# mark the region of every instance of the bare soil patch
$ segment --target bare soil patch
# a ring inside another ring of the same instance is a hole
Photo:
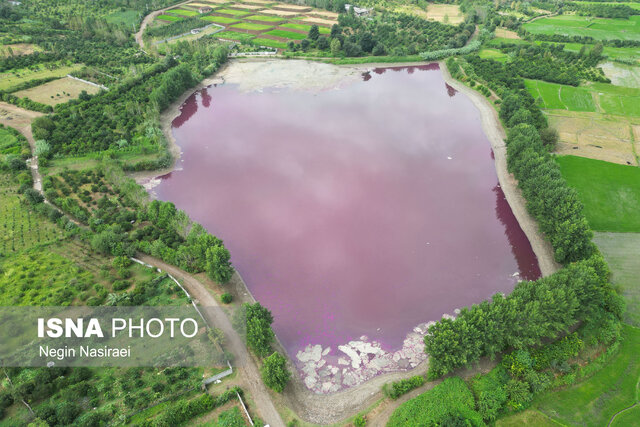
[[[32,88],[16,92],[15,95],[19,97],[26,97],[34,101],[49,105],[55,105],[61,103],[67,102],[78,97],[83,90],[90,94],[94,94],[99,92],[100,88],[90,84],[69,77],[65,77]]]
[[[261,11],[261,14],[270,15],[289,17],[297,16],[300,15],[300,14],[301,13],[297,12],[282,10],[270,9],[266,9]]]
[[[516,39],[520,39],[520,38],[516,32],[502,28],[496,28],[495,31],[495,36],[499,38]]]
[[[333,25],[338,23],[337,21],[319,18],[311,17],[306,17],[302,18],[303,21],[312,23],[320,25],[329,26],[329,27]]]
[[[427,10],[427,18],[433,20],[440,22],[452,24],[458,24],[464,21],[464,17],[458,5],[440,4],[429,4]]]
[[[34,44],[26,43],[15,43],[17,44],[12,44],[0,46],[0,57],[17,56],[30,54],[35,52],[41,50],[39,47]]]
[[[595,159],[627,165],[639,165],[634,148],[634,138],[637,145],[638,139],[635,135],[638,124],[632,125],[629,118],[604,116],[598,113],[583,113],[571,112],[565,113],[554,110],[548,113],[549,125],[558,131],[560,138],[556,151],[560,154],[566,154]]]

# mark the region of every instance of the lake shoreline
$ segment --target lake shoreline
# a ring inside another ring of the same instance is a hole
[[[381,387],[386,383],[426,373],[428,366],[428,357],[410,369],[381,373],[358,384],[332,393],[322,394],[311,391],[304,381],[304,376],[296,364],[295,356],[290,357],[277,337],[276,350],[286,355],[290,368],[296,372],[284,395],[286,405],[294,410],[303,419],[316,423],[333,423],[343,420],[346,416],[369,406],[382,397]],[[539,232],[536,221],[526,212],[526,202],[517,186],[517,182],[507,171],[506,161],[505,134],[493,105],[482,95],[465,86],[451,77],[443,61],[439,61],[439,65],[445,82],[470,98],[481,114],[483,131],[489,140],[494,153],[495,169],[501,187],[518,223],[526,235],[537,258],[543,276],[550,275],[560,267],[553,259],[553,251],[550,245]],[[181,106],[195,92],[211,85],[229,83],[225,78],[231,65],[239,62],[252,63],[277,62],[289,66],[294,62],[276,59],[244,60],[229,61],[215,74],[184,93],[161,114],[162,128],[174,161],[172,167],[161,170],[131,174],[139,183],[151,181],[174,170],[179,170],[179,162],[181,151],[173,135],[172,128],[172,121],[181,114]],[[324,65],[345,70],[345,78],[383,67],[387,68],[426,65],[434,62],[391,64]],[[252,302],[256,300],[237,270],[231,284],[235,293],[242,302]],[[310,84],[310,88],[324,90],[339,86],[340,80],[330,81],[328,85],[323,86],[306,79]],[[295,89],[305,89],[304,82],[296,85]]]

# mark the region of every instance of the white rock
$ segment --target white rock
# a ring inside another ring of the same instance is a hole
[[[338,360],[338,364],[343,365],[349,365],[349,361],[344,358],[340,357]]]
[[[346,354],[351,360],[351,366],[355,369],[356,369],[360,366],[362,361],[360,357],[356,351],[350,347],[348,346],[338,346],[339,350]]]
[[[331,350],[331,347],[328,347],[322,351],[322,356],[326,356]]]
[[[309,376],[304,379],[304,382],[307,387],[307,388],[312,389],[315,385],[317,383],[317,379],[313,377]]]

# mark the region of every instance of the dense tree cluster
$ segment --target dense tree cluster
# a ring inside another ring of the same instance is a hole
[[[430,356],[430,376],[435,378],[472,363],[485,356],[491,357],[510,348],[521,349],[539,345],[543,339],[555,339],[579,321],[598,319],[607,316],[619,318],[622,313],[622,301],[608,282],[608,268],[601,256],[595,255],[589,259],[572,264],[551,276],[534,281],[524,281],[519,283],[511,294],[504,296],[498,293],[489,301],[463,309],[456,319],[443,319],[431,326],[425,339],[426,351]]]
[[[445,49],[454,49],[463,47],[475,31],[475,25],[471,23],[454,26],[444,24],[434,21],[429,21],[416,16],[383,11],[368,19],[357,17],[351,13],[344,13],[339,16],[339,24],[333,26],[328,37],[320,36],[316,28],[309,32],[308,37],[299,44],[290,42],[288,46],[290,50],[307,50],[313,48],[323,51],[330,51],[333,56],[341,56],[354,57],[372,55],[377,56],[386,55],[403,56]]]
[[[627,5],[619,4],[620,5],[598,4],[583,4],[575,2],[570,2],[564,5],[564,10],[573,11],[577,12],[578,15],[585,16],[591,16],[605,18],[610,18],[627,19],[631,16],[638,15],[640,14],[640,10],[631,7]]]

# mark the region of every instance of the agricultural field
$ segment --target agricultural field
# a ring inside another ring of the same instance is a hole
[[[17,56],[30,54],[36,52],[42,51],[42,48],[34,44],[30,43],[16,43],[14,44],[8,44],[0,46],[0,57]]]
[[[191,10],[183,9],[178,9],[180,8],[176,9],[171,9],[166,12],[168,13],[187,17],[199,16],[199,12]]]
[[[508,55],[496,49],[486,48],[481,50],[478,54],[481,58],[488,59],[492,59],[501,62],[506,62],[508,58]]]
[[[287,48],[287,44],[283,42],[278,41],[264,38],[259,38],[259,37],[252,40],[252,43],[258,46],[263,46],[282,49],[286,49]]]
[[[183,18],[179,16],[175,16],[166,14],[162,14],[157,16],[157,19],[162,21],[173,22],[179,21],[183,20]]]
[[[593,18],[593,17],[573,15],[560,15],[536,20],[532,22],[524,24],[524,28],[528,31],[535,34],[557,34],[569,36],[588,36],[602,40],[612,39],[633,40],[640,40],[640,15],[632,16],[628,19]]]
[[[464,21],[464,17],[458,5],[429,3],[427,7],[427,12],[426,17],[431,20],[456,25]]]
[[[238,29],[256,31],[261,31],[269,29],[274,27],[271,25],[266,25],[250,23],[239,23],[241,24],[232,25],[231,28],[234,29]]]
[[[141,13],[135,10],[128,9],[121,11],[116,11],[104,17],[106,21],[111,24],[122,25],[128,28],[138,27],[137,26],[141,19]]]
[[[536,80],[525,80],[527,88],[534,98],[542,100],[541,107],[545,109],[562,109],[572,111],[579,111],[596,112],[596,107],[591,90],[586,88],[555,84]]]
[[[306,35],[294,32],[283,30],[272,30],[265,33],[263,34],[287,39],[292,40],[301,40],[307,37],[306,36]]]
[[[226,17],[222,16],[205,16],[201,18],[203,20],[220,24],[233,24],[239,22],[239,20],[235,18]]]
[[[51,223],[28,207],[21,200],[22,196],[18,195],[18,186],[13,179],[5,174],[0,174],[0,254],[12,254],[42,244],[54,241],[63,237],[62,231],[55,225]]]
[[[558,131],[560,138],[556,151],[561,154],[568,154],[630,165],[638,165],[638,144],[640,140],[640,89],[624,87],[603,83],[590,83],[586,86],[575,87],[533,80],[525,80],[526,87],[539,104],[545,110],[550,126]]]
[[[640,88],[640,66],[635,66],[614,62],[606,62],[600,65],[604,72],[606,77],[609,78],[614,85],[627,87]],[[640,59],[640,48],[638,50],[636,58]]]
[[[25,97],[37,102],[49,105],[55,105],[61,103],[67,102],[72,99],[77,99],[83,91],[89,94],[95,94],[102,90],[98,87],[87,83],[67,76],[32,88],[16,92],[13,94],[19,97]]]
[[[640,282],[637,277],[640,277],[640,264],[638,261],[638,255],[640,252],[640,233],[619,233],[595,232],[594,241],[602,253],[610,267],[612,274],[612,283],[619,287],[626,303],[626,309],[623,319],[624,322],[636,327],[640,327]]]
[[[1,124],[0,126],[0,162],[4,160],[7,155],[20,156],[25,153],[30,156],[30,149],[26,140],[20,135],[15,135],[16,130],[4,128]]]
[[[78,64],[74,65],[46,64],[39,64],[36,66],[28,69],[26,68],[0,73],[0,90],[6,91],[18,85],[31,80],[38,79],[42,79],[58,77],[63,77],[75,71],[80,70],[82,66]]]
[[[575,188],[581,201],[584,205],[584,211],[591,228],[596,231],[625,232],[640,232],[640,177],[640,168],[573,156],[558,156],[556,160],[564,177],[571,187]]]
[[[498,38],[502,38],[510,40],[516,40],[520,39],[520,38],[516,32],[503,28],[499,27],[495,29],[495,37]]]
[[[298,42],[305,38],[313,25],[318,25],[320,34],[325,35],[330,34],[330,27],[337,22],[338,14],[305,6],[283,3],[254,1],[249,3],[228,1],[208,1],[204,0],[189,3],[178,9],[167,10],[164,14],[157,17],[155,24],[159,24],[183,20],[187,16],[198,16],[202,21],[219,24],[225,27],[226,31],[220,32],[218,37],[222,39],[238,41],[259,46],[264,46],[282,49],[287,49],[287,41]],[[201,14],[197,13],[197,9],[204,6],[209,6],[214,10]],[[190,13],[186,16],[181,10],[185,10]],[[252,41],[253,37],[258,40]]]

